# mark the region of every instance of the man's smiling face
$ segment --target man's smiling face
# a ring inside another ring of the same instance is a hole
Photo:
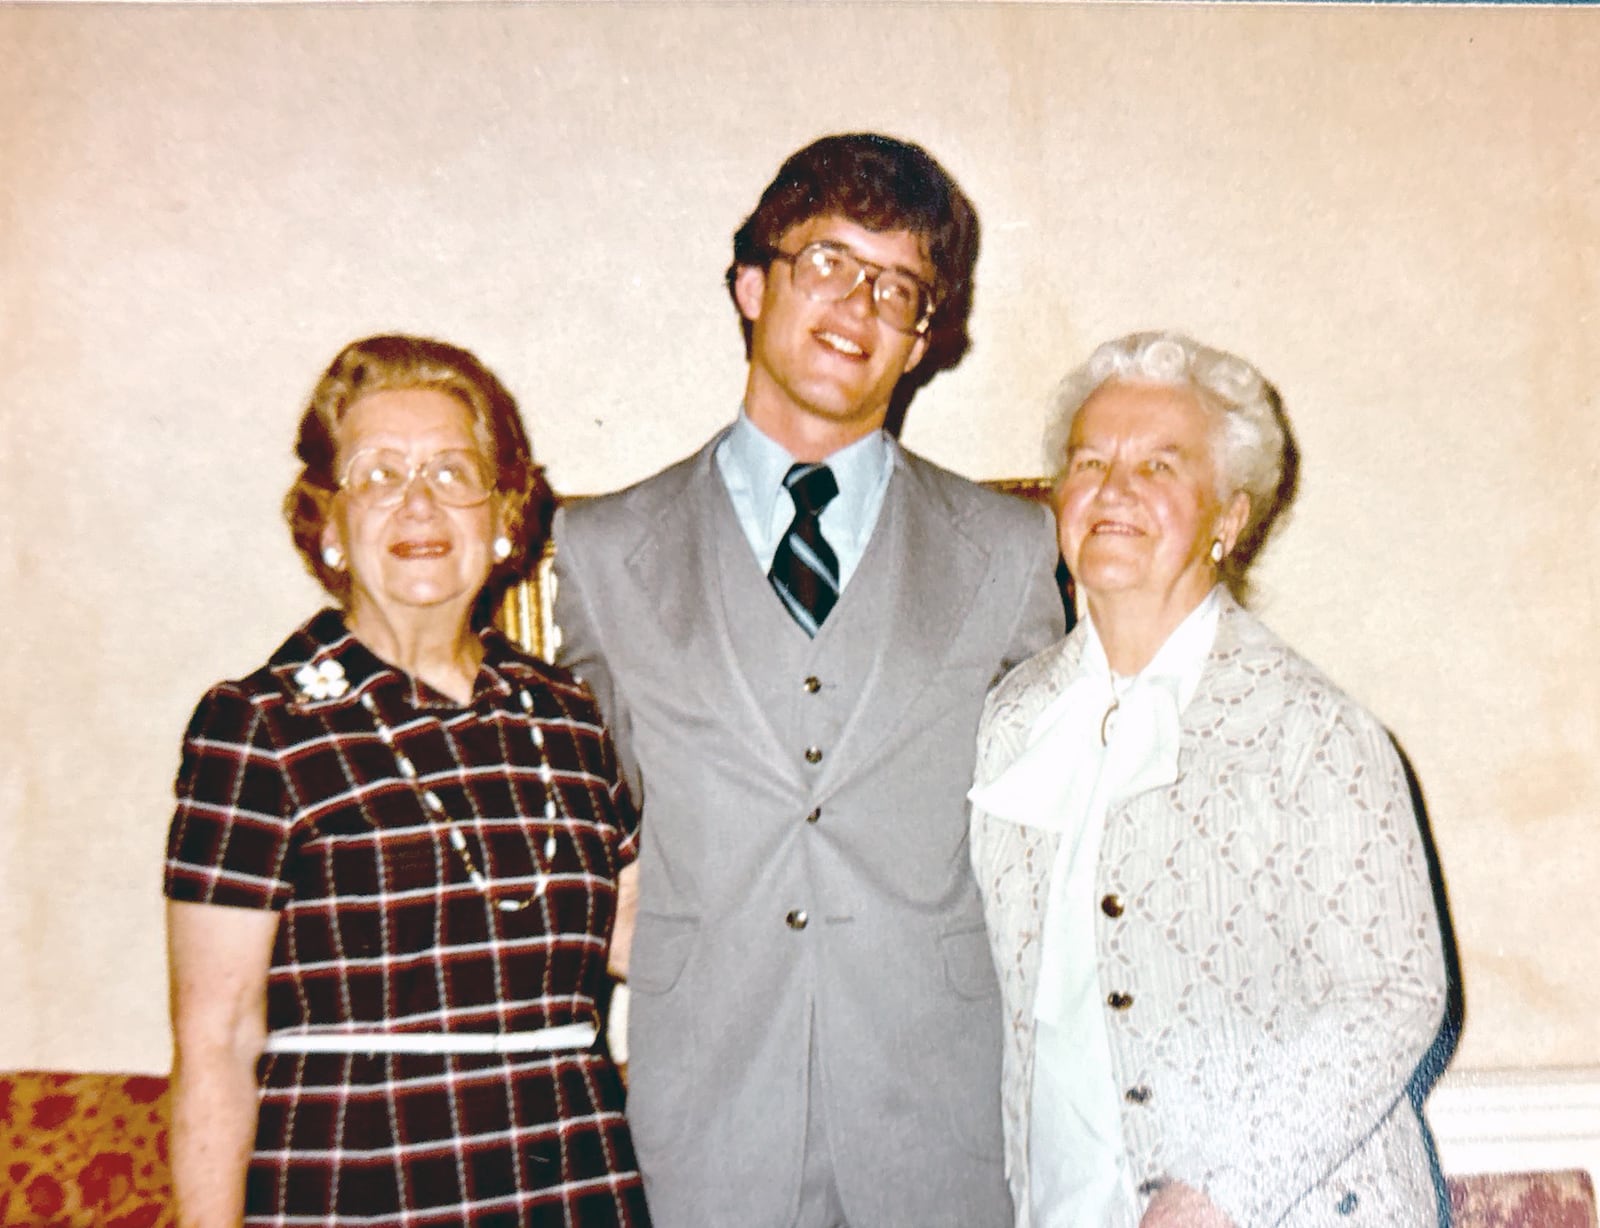
[[[776,259],[768,267],[744,266],[738,272],[734,289],[740,310],[752,322],[751,365],[744,409],[752,422],[801,460],[816,460],[882,427],[896,383],[924,357],[926,338],[896,330],[878,318],[871,285],[864,281],[844,300],[830,302],[811,299],[795,287],[790,263]],[[824,241],[843,246],[869,265],[904,270],[931,284],[935,276],[918,237],[907,230],[873,231],[836,215],[822,215],[790,228],[778,243],[781,251],[792,254],[811,242]]]

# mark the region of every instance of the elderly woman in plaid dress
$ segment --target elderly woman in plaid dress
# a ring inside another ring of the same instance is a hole
[[[191,1228],[249,1225],[648,1225],[617,1071],[595,1042],[620,870],[634,859],[636,821],[590,693],[566,674],[519,653],[483,618],[490,576],[510,573],[541,546],[551,504],[508,392],[470,353],[431,340],[391,335],[350,344],[320,379],[299,426],[300,473],[284,504],[297,547],[341,608],[325,610],[295,632],[260,670],[207,692],[186,731],[166,866],[175,1045],[172,1157],[181,1224]]]

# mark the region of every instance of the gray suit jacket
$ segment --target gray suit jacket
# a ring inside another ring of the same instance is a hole
[[[1419,1228],[1436,1224],[1436,1199],[1420,1123],[1407,1096],[1406,1083],[1437,1033],[1445,1005],[1446,975],[1427,859],[1400,760],[1381,725],[1251,615],[1225,596],[1214,647],[1181,722],[1178,780],[1128,799],[1108,812],[1094,898],[1114,901],[1095,910],[1102,991],[1128,997],[1107,1013],[1113,1077],[1125,1090],[1121,1122],[1135,1181],[1174,1178],[1208,1191],[1241,1228]],[[1021,1228],[1027,1228],[1029,1124],[1041,926],[1059,835],[1001,820],[975,808],[971,845],[1006,1005],[1005,1112],[1008,1171]],[[980,735],[977,778],[992,781],[1022,752],[1035,717],[1079,675],[1087,623],[1012,673],[988,699]]]
[[[998,992],[967,852],[965,803],[983,694],[1000,674],[1059,635],[1064,617],[1053,579],[1054,535],[1043,510],[985,490],[898,449],[881,516],[859,569],[815,642],[788,620],[744,539],[713,459],[716,443],[632,489],[567,508],[557,521],[557,613],[563,661],[595,688],[642,808],[641,903],[631,967],[629,1114],[657,1228],[789,1228],[797,1205],[813,1061],[840,1194],[851,1223],[869,1228],[997,1228],[1011,1217],[1000,1165]]]

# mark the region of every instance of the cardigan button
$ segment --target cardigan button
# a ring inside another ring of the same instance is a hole
[[[1122,916],[1125,910],[1121,897],[1115,893],[1111,893],[1104,896],[1100,902],[1100,908],[1106,916],[1114,919]]]
[[[819,747],[813,746],[805,748],[804,757],[807,763],[814,765],[820,762],[823,757],[823,752]]]
[[[1138,1085],[1125,1090],[1124,1097],[1130,1104],[1143,1105],[1149,1102],[1153,1094],[1150,1088],[1144,1085]]]
[[[807,927],[808,916],[805,910],[796,909],[788,912],[785,918],[786,925],[793,930],[800,931]]]
[[[811,694],[817,693],[821,687],[821,683],[819,678],[813,675],[805,678],[802,685],[806,693]]]
[[[1119,991],[1114,991],[1107,996],[1106,1002],[1108,1006],[1115,1011],[1123,1012],[1131,1008],[1134,1000],[1131,994]]]
[[[819,807],[810,811],[805,817],[808,824],[816,824],[820,820],[822,813],[821,808]]]

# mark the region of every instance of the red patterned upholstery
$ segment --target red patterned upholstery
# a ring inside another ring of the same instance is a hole
[[[166,1077],[48,1072],[0,1073],[0,1228],[170,1228],[173,1222],[167,1148],[168,1105]]]
[[[1455,1228],[1598,1228],[1595,1190],[1588,1173],[1580,1170],[1516,1174],[1486,1174],[1448,1178],[1448,1183]]]
[[[48,1072],[0,1073],[0,1228],[173,1228],[167,1148],[168,1110],[166,1077]],[[1485,1174],[1449,1178],[1449,1190],[1456,1228],[1600,1228],[1594,1187],[1587,1172],[1577,1170],[1514,1174]]]

